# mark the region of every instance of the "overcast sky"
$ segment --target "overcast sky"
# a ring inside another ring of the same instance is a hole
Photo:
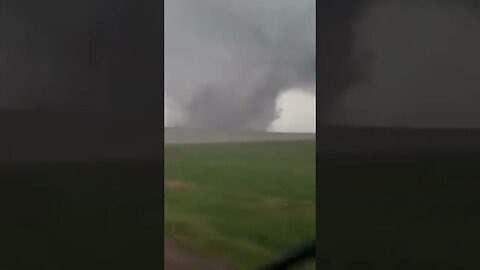
[[[315,130],[311,120],[314,115],[314,103],[315,83],[315,0],[261,0],[165,0],[165,124],[207,128],[242,129],[267,130],[278,115],[277,123],[283,123],[278,127],[284,131]],[[291,88],[308,94],[299,99],[294,95],[280,95]],[[310,117],[305,118],[305,108],[309,108]],[[297,123],[290,119],[298,119]]]

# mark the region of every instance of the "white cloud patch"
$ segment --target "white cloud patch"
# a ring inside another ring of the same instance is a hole
[[[164,101],[164,126],[167,127],[171,127],[181,125],[183,124],[185,120],[185,116],[184,114],[177,104],[169,98],[165,96]]]
[[[276,107],[278,114],[278,118],[272,122],[268,129],[269,131],[278,132],[299,132],[314,133],[316,129],[316,103],[315,96],[312,92],[294,88],[283,92],[276,100]]]

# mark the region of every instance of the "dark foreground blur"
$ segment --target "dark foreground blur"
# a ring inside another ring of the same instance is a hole
[[[0,226],[1,249],[0,254],[0,269],[7,269],[151,269],[162,269],[163,225],[162,166],[160,162],[99,162],[95,163],[0,163],[0,213],[2,214]]]
[[[317,158],[318,174],[317,215],[318,219],[318,269],[480,269],[478,257],[480,253],[480,216],[477,211],[480,207],[480,172],[478,165],[480,161],[480,153],[472,151],[421,151],[398,154],[392,153],[319,154]]]

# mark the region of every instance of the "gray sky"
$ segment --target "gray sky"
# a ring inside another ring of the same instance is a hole
[[[266,130],[279,114],[278,94],[292,88],[298,88],[311,94],[315,92],[315,0],[261,0],[165,0],[165,121],[167,125],[181,125],[206,128],[249,129]],[[289,114],[303,113],[290,109]]]

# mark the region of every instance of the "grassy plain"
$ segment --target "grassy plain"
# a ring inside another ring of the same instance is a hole
[[[315,238],[315,141],[303,141],[301,142],[271,142],[224,144],[165,145],[165,233],[175,237],[215,258],[219,258],[236,269],[253,269],[278,258],[290,250]],[[308,269],[315,269],[311,263]]]

